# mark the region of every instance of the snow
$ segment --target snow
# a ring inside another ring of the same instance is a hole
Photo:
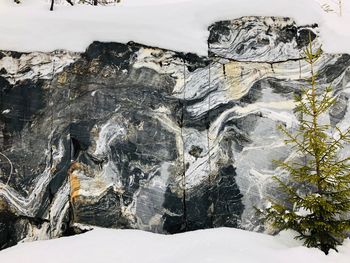
[[[327,13],[321,7],[321,3],[332,0],[278,0],[267,0],[261,1],[251,0],[124,0],[114,6],[104,6],[76,5],[72,7],[65,5],[57,5],[54,12],[48,11],[49,5],[47,0],[25,0],[19,5],[10,0],[0,0],[0,50],[31,51],[52,51],[58,49],[83,52],[93,40],[106,41],[112,41],[125,43],[131,41],[172,50],[196,53],[200,55],[207,55],[208,26],[217,21],[237,18],[248,15],[267,16],[286,16],[293,17],[299,25],[319,23],[325,51],[335,53],[350,53],[350,1],[343,0],[343,16],[339,16],[336,12]]]
[[[299,241],[294,240],[291,233],[285,232],[275,237],[236,229],[222,228],[207,230],[203,230],[174,235],[162,235],[134,230],[117,230],[97,228],[84,234],[52,240],[23,243],[0,252],[0,262],[13,263],[23,262],[30,263],[63,263],[89,263],[102,262],[106,263],[113,262],[132,263],[136,262],[149,263],[195,263],[199,262],[228,263],[266,263],[342,263],[349,262],[350,252],[350,240],[346,240],[345,244],[339,248],[339,253],[333,251],[327,256],[317,249],[311,249],[301,246]]]

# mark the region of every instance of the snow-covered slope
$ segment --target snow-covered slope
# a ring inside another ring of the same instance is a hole
[[[224,228],[191,232],[169,236],[133,230],[110,230],[98,228],[90,232],[76,236],[46,241],[40,241],[21,244],[0,252],[0,262],[13,263],[23,262],[30,263],[63,263],[93,263],[100,262],[107,263],[111,262],[130,263],[140,262],[145,263],[205,263],[209,262],[216,263],[316,263],[343,263],[348,262],[350,255],[350,240],[346,241],[345,245],[339,248],[339,253],[332,251],[327,257],[320,250],[303,247],[293,239],[291,233],[283,233],[275,237],[241,230]]]
[[[0,50],[31,51],[51,51],[57,49],[65,49],[73,51],[84,51],[88,45],[95,40],[104,41],[124,42],[133,41],[148,45],[179,51],[192,52],[202,55],[207,55],[208,26],[217,21],[234,19],[243,16],[276,16],[293,17],[299,25],[319,23],[325,52],[350,53],[350,31],[348,26],[350,22],[350,4],[348,0],[343,1],[343,16],[339,17],[336,13],[325,13],[318,0],[266,0],[262,1],[250,0],[178,0],[125,0],[115,6],[97,7],[84,5],[68,6],[56,6],[54,12],[48,12],[49,5],[47,0],[27,0],[18,5],[9,0],[1,0],[0,5]]]

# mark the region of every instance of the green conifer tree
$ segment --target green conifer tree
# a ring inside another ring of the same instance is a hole
[[[342,131],[337,127],[333,128],[328,124],[320,124],[321,117],[328,113],[329,109],[336,102],[331,85],[325,89],[318,88],[317,75],[314,71],[314,65],[321,55],[321,49],[313,53],[310,36],[310,44],[305,51],[305,59],[310,66],[311,78],[308,86],[302,89],[301,94],[295,97],[296,105],[295,112],[299,119],[299,125],[295,132],[291,133],[283,126],[279,128],[286,137],[286,144],[291,144],[298,157],[291,161],[277,161],[278,166],[288,173],[285,179],[274,177],[280,188],[285,193],[286,199],[271,201],[272,205],[263,212],[265,220],[278,230],[290,229],[294,230],[299,234],[296,238],[303,240],[305,246],[319,248],[327,254],[330,249],[334,249],[343,242],[350,227],[349,213],[350,209],[350,157],[341,156],[340,150],[350,141],[350,129]]]

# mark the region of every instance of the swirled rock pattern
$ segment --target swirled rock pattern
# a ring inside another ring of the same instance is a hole
[[[264,203],[264,197],[279,194],[271,183],[271,176],[277,173],[272,160],[288,158],[293,152],[283,143],[283,136],[275,129],[279,122],[292,129],[298,123],[293,113],[293,94],[297,93],[310,75],[308,66],[301,57],[311,35],[315,48],[320,46],[316,26],[298,27],[291,18],[245,17],[237,20],[219,22],[210,27],[209,57],[201,57],[130,43],[126,44],[93,42],[83,54],[60,51],[49,53],[21,53],[6,51],[0,53],[0,249],[22,241],[51,238],[77,233],[92,225],[117,228],[133,228],[162,233],[174,233],[197,229],[223,226],[244,228],[258,231],[262,229],[255,215],[253,207]],[[323,54],[315,66],[321,88],[332,83],[339,101],[328,115],[332,124],[346,127],[349,123],[350,56],[346,54]]]

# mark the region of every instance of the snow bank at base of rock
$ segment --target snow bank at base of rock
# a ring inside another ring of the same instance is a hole
[[[250,0],[156,0],[125,0],[115,6],[89,6],[85,5],[65,6],[56,6],[54,12],[48,12],[49,5],[47,0],[25,0],[22,4],[18,5],[9,0],[2,0],[0,4],[0,50],[31,51],[51,51],[57,49],[63,49],[82,52],[93,40],[120,42],[124,43],[131,41],[172,50],[196,53],[200,55],[207,55],[208,26],[217,21],[238,18],[242,16],[276,16],[293,17],[299,25],[319,23],[325,51],[333,53],[350,53],[350,1],[343,1],[343,16],[339,17],[336,13],[325,13],[317,0],[266,0],[262,1]]]
[[[162,235],[134,230],[122,230],[102,229],[98,228],[90,232],[80,235],[52,240],[24,243],[0,252],[0,262],[13,263],[23,262],[30,263],[63,263],[93,263],[100,262],[107,263],[111,262],[134,263],[138,262],[147,263],[204,263],[208,262],[217,263],[306,263],[343,263],[348,262],[350,255],[350,240],[346,241],[345,245],[339,248],[339,253],[332,251],[327,257],[319,250],[302,247],[299,242],[293,239],[291,233],[285,232],[276,237],[235,229],[224,228],[207,230],[203,230],[174,235]]]

